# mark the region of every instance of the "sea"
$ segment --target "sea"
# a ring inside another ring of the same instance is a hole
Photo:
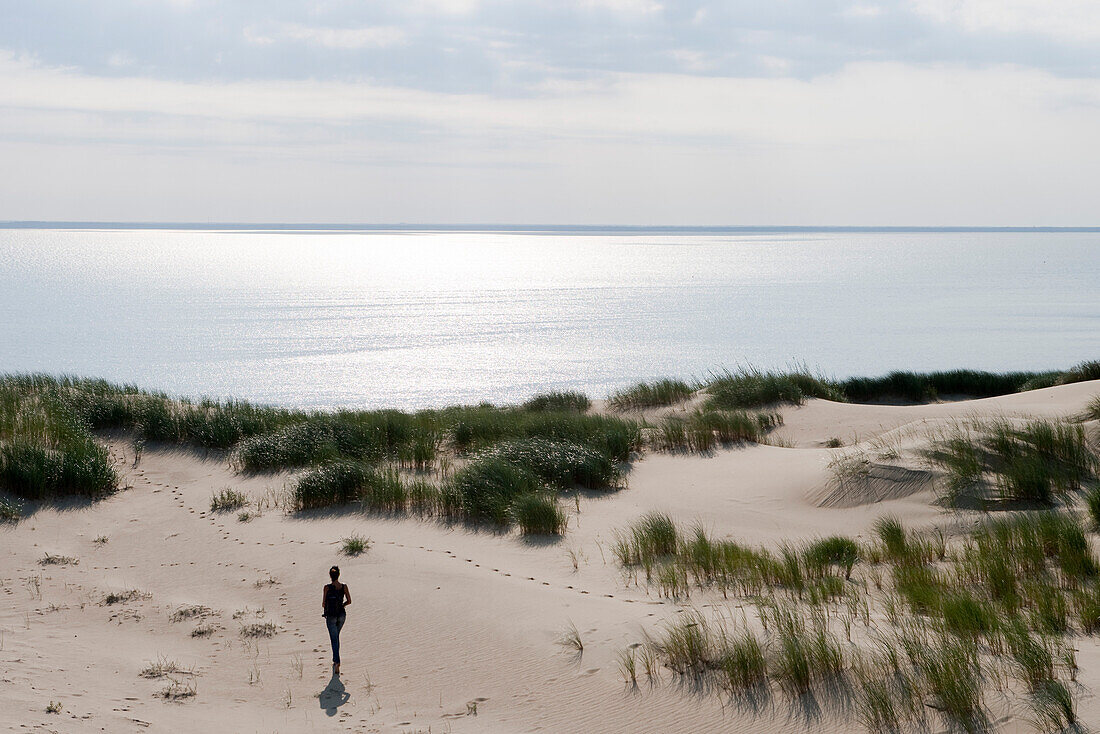
[[[484,402],[514,403],[546,390],[580,390],[597,399],[634,382],[665,377],[700,379],[729,367],[805,367],[826,376],[878,375],[893,370],[983,369],[996,371],[1057,369],[1100,356],[1100,230],[1028,229],[783,228],[779,227],[683,228],[178,225],[0,223],[0,372],[39,372],[104,378],[180,396],[245,399],[260,403],[303,408],[416,408]]]

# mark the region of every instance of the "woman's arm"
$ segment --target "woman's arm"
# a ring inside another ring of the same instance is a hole
[[[343,586],[344,591],[344,595],[346,599],[346,601],[343,606],[345,607],[350,605],[352,602],[351,596],[346,583]]]
[[[325,611],[325,606],[327,595],[327,591],[328,585],[324,585],[322,592],[322,610]]]

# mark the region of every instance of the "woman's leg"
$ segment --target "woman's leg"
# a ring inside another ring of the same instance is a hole
[[[345,617],[326,617],[326,623],[330,638],[334,665],[338,665],[340,661],[339,652],[339,631]]]
[[[346,619],[346,615],[342,615],[336,618],[335,657],[335,663],[337,667],[337,672],[339,672],[340,661],[339,652],[339,636]]]

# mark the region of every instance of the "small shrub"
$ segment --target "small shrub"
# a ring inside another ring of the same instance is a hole
[[[537,476],[525,469],[497,456],[485,456],[474,460],[451,476],[450,484],[459,498],[465,517],[475,521],[485,521],[503,525],[509,521],[512,503],[517,497],[540,491],[543,487]]]
[[[344,555],[351,556],[357,556],[369,549],[370,543],[370,539],[359,535],[352,535],[341,540],[341,551]]]
[[[249,497],[242,492],[226,487],[213,495],[211,499],[210,506],[211,512],[216,512],[220,513],[238,510],[249,505]]]
[[[45,710],[47,714],[59,714],[63,712],[63,705],[59,702],[57,702],[50,700]]]
[[[187,683],[174,679],[170,679],[169,685],[157,692],[157,696],[168,701],[180,701],[197,696],[196,684],[192,681]]]
[[[307,471],[300,476],[293,488],[293,503],[296,510],[304,510],[322,508],[349,503],[359,498],[360,489],[373,475],[373,469],[363,463],[351,461],[339,461]]]
[[[533,437],[505,441],[480,454],[478,458],[495,458],[510,462],[552,485],[565,489],[571,489],[577,485],[593,489],[602,489],[618,486],[623,479],[618,463],[596,450],[576,442]]]
[[[650,568],[657,560],[674,556],[678,548],[679,533],[674,521],[666,514],[652,511],[636,521],[627,534],[619,537],[616,542],[616,553],[622,565],[627,566],[642,565]]]
[[[148,599],[151,595],[136,589],[123,590],[125,591],[111,592],[105,595],[100,604],[105,606],[137,600]]]
[[[525,494],[515,499],[512,506],[512,511],[516,521],[524,535],[564,535],[567,525],[567,517],[565,513],[559,506],[554,496],[547,494]]]
[[[169,615],[169,620],[174,623],[196,618],[201,619],[214,614],[212,609],[203,605],[192,604],[188,605],[180,606]]]
[[[859,546],[854,540],[840,536],[834,536],[814,541],[805,549],[804,556],[808,566],[823,569],[828,566],[835,566],[844,570],[845,579],[850,578],[852,569],[859,559]]]
[[[905,529],[900,520],[893,516],[882,516],[874,523],[874,530],[882,543],[888,556],[898,558],[905,556],[908,551],[908,543]]]
[[[152,679],[164,677],[170,674],[187,673],[191,672],[181,668],[177,662],[164,658],[160,658],[155,662],[150,663],[138,673],[142,677]]]
[[[271,622],[256,622],[243,625],[240,630],[240,636],[248,638],[269,638],[274,636],[278,631],[277,625]]]
[[[62,555],[53,555],[47,552],[38,562],[41,565],[60,565],[62,566],[75,565],[79,564],[79,560],[74,557]]]

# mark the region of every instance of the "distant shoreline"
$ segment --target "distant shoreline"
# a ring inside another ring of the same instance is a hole
[[[290,232],[481,232],[538,234],[701,234],[856,233],[1100,233],[1100,226],[1038,226],[1030,227],[1008,226],[835,226],[737,225],[715,226],[667,225],[601,225],[487,224],[418,224],[396,223],[384,224],[340,223],[250,223],[216,222],[207,223],[161,222],[60,221],[0,221],[0,229],[22,230],[29,229],[58,230],[86,229],[101,230],[281,231]]]

